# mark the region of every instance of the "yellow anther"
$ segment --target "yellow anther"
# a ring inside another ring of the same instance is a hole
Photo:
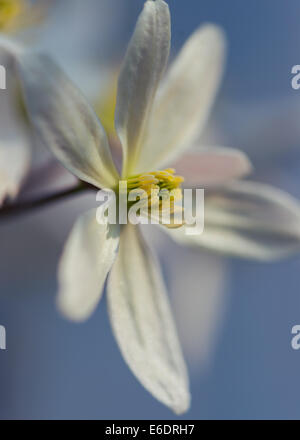
[[[182,191],[180,186],[184,179],[183,177],[175,175],[175,170],[171,168],[163,170],[153,171],[132,176],[126,180],[127,188],[127,192],[130,193],[131,201],[138,198],[141,200],[145,200],[149,216],[153,215],[153,210],[155,210],[160,222],[164,223],[162,219],[166,215],[170,217],[171,224],[167,227],[180,227],[182,223],[178,225],[174,223],[174,217],[176,213],[183,212],[181,203],[179,207],[176,203],[181,202],[182,196]]]
[[[127,180],[127,184],[128,190],[135,188],[142,188],[140,187],[146,188],[154,186],[152,185],[157,185],[159,184],[159,180],[154,177],[153,175],[149,174],[145,174],[131,178]]]
[[[165,169],[165,171],[171,174],[174,174],[176,170],[173,168],[167,168],[169,169]]]
[[[177,184],[180,184],[184,182],[184,178],[181,176],[178,176],[174,177],[174,178],[173,182]]]
[[[135,188],[143,188],[147,191],[154,189],[164,190],[171,191],[178,188],[181,193],[180,184],[184,181],[184,177],[174,175],[175,170],[170,168],[164,170],[152,171],[148,173],[144,173],[130,177],[127,181],[128,190]]]

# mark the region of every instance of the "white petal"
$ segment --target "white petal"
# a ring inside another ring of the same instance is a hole
[[[119,254],[110,274],[108,289],[108,302],[110,317],[114,333],[126,362],[143,385],[152,395],[178,413],[183,413],[188,409],[190,400],[186,370],[164,286],[160,274],[158,265],[146,246],[138,228],[128,224],[121,233]]]
[[[14,58],[23,54],[24,52],[24,47],[22,46],[11,38],[6,36],[3,34],[1,35],[0,36],[0,41],[1,57],[3,54],[11,59],[12,63],[14,59]]]
[[[266,261],[270,261],[286,257],[300,250],[300,205],[298,201],[286,193],[269,185],[245,181],[237,181],[217,191],[206,192],[205,201],[205,218],[204,233],[200,235],[186,235],[183,227],[179,230],[168,231],[174,239],[184,244],[203,247],[219,253],[229,255]]]
[[[20,110],[19,91],[17,87],[15,73],[10,55],[0,50],[0,64],[6,67],[6,90],[0,90],[0,189],[0,205],[7,198],[14,198],[18,194],[29,167],[31,152],[31,139],[27,128],[24,123]]]
[[[197,139],[208,117],[219,86],[223,71],[225,45],[223,33],[219,28],[213,25],[205,25],[195,32],[186,43],[168,73],[154,106],[143,152],[136,170],[141,172],[147,169],[159,168],[173,160],[176,160],[179,155]]]
[[[145,130],[157,88],[168,59],[170,43],[170,19],[168,6],[163,0],[149,0],[144,4],[144,9],[138,20],[135,31],[130,43],[119,79],[116,112],[116,129],[122,143],[124,154],[123,175],[133,174],[134,168],[140,152]]]
[[[108,188],[113,187],[118,179],[118,174],[112,160],[106,135],[94,112],[85,99],[77,89],[58,67],[47,56],[27,54],[17,57],[19,71],[28,110],[32,122],[42,140],[64,166],[79,178],[98,187]]]
[[[92,210],[79,218],[75,224],[66,244],[64,250],[59,266],[59,283],[58,306],[65,316],[76,321],[82,321],[89,317],[99,302],[107,275],[111,268],[116,256],[119,240],[119,226],[98,224],[96,220],[96,210]]]
[[[251,164],[247,156],[242,152],[238,150],[223,147],[217,148],[215,147],[204,150],[188,152],[171,166],[176,169],[176,174],[182,175],[185,180],[184,184],[187,188],[194,187],[202,188],[216,186],[245,176],[251,172],[252,168]]]
[[[1,141],[0,146],[0,206],[6,198],[14,199],[20,191],[21,185],[29,169],[30,155],[30,146],[25,135],[25,137],[21,139],[8,139]]]

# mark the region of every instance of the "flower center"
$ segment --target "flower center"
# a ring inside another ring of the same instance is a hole
[[[168,227],[180,227],[183,223],[176,223],[174,220],[175,215],[182,214],[183,211],[181,202],[182,198],[182,190],[181,185],[184,181],[183,177],[176,175],[174,169],[169,168],[161,171],[153,171],[132,176],[122,183],[126,183],[125,189],[127,192],[129,202],[128,207],[134,205],[137,201],[144,200],[145,204],[143,210],[147,212],[148,216],[152,218],[156,217],[156,220]],[[121,186],[119,191],[122,191]],[[180,201],[180,207],[178,204]]]
[[[178,189],[181,193],[181,184],[184,180],[184,178],[180,176],[175,175],[175,169],[166,169],[161,171],[155,171],[147,173],[144,173],[130,177],[127,181],[127,187],[129,192],[136,189],[141,189],[145,191],[149,196],[152,190],[157,191],[166,190],[170,191]]]

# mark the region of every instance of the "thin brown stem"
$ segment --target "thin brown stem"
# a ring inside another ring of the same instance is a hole
[[[79,183],[72,187],[62,191],[51,194],[46,196],[31,200],[18,202],[14,204],[10,205],[3,206],[0,210],[0,221],[6,219],[22,214],[26,214],[35,210],[39,208],[42,208],[50,204],[75,195],[84,191],[95,189],[92,185],[87,184],[83,183]]]

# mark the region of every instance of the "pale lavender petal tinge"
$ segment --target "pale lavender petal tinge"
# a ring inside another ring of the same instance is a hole
[[[247,156],[241,151],[229,148],[221,147],[219,148],[214,147],[201,150],[188,152],[176,162],[172,164],[172,167],[176,169],[177,174],[184,176],[185,180],[184,184],[186,188],[193,187],[201,188],[208,187],[212,187],[224,184],[248,175],[252,170],[251,164]]]

